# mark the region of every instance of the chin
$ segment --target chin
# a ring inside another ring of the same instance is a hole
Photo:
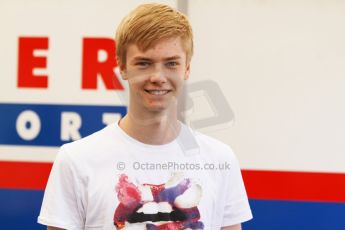
[[[145,106],[148,111],[155,112],[161,112],[170,110],[173,108],[169,105],[171,104],[165,103],[152,103],[150,104],[146,104]]]
[[[147,107],[147,110],[151,112],[162,112],[167,110],[167,107],[163,106],[151,106]]]

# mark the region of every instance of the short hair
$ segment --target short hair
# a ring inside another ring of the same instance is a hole
[[[126,64],[126,57],[128,46],[134,44],[138,46],[139,50],[145,51],[155,45],[159,40],[174,37],[181,37],[182,45],[186,52],[187,63],[190,61],[193,54],[193,35],[191,26],[186,16],[180,12],[167,5],[154,3],[150,4],[144,4],[139,6],[129,13],[121,22],[117,29],[115,38],[116,42],[116,51],[117,59],[121,61],[123,65]]]

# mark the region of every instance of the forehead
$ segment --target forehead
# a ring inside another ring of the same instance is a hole
[[[185,60],[186,56],[186,51],[182,45],[182,41],[180,37],[173,37],[175,38],[171,38],[163,39],[158,41],[151,47],[150,47],[146,50],[142,50],[139,48],[137,44],[132,44],[128,46],[127,53],[127,60],[129,61],[136,58],[137,57],[144,57],[152,59],[163,59],[171,57],[178,56]]]

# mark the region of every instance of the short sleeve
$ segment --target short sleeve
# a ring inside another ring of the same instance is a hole
[[[84,224],[84,204],[83,193],[80,188],[81,186],[79,178],[73,163],[64,146],[62,146],[54,162],[45,191],[40,213],[38,219],[38,223],[45,225],[72,230],[83,229]]]
[[[226,185],[224,193],[224,213],[222,223],[222,227],[234,225],[239,224],[252,219],[252,215],[248,200],[247,194],[245,188],[242,177],[241,172],[238,161],[234,154],[231,151],[230,169],[225,173],[227,174],[226,179]]]

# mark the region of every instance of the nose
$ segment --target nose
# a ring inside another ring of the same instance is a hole
[[[153,73],[152,73],[150,77],[150,81],[151,83],[162,84],[166,82],[167,82],[166,74],[163,68],[161,67],[156,67]]]

